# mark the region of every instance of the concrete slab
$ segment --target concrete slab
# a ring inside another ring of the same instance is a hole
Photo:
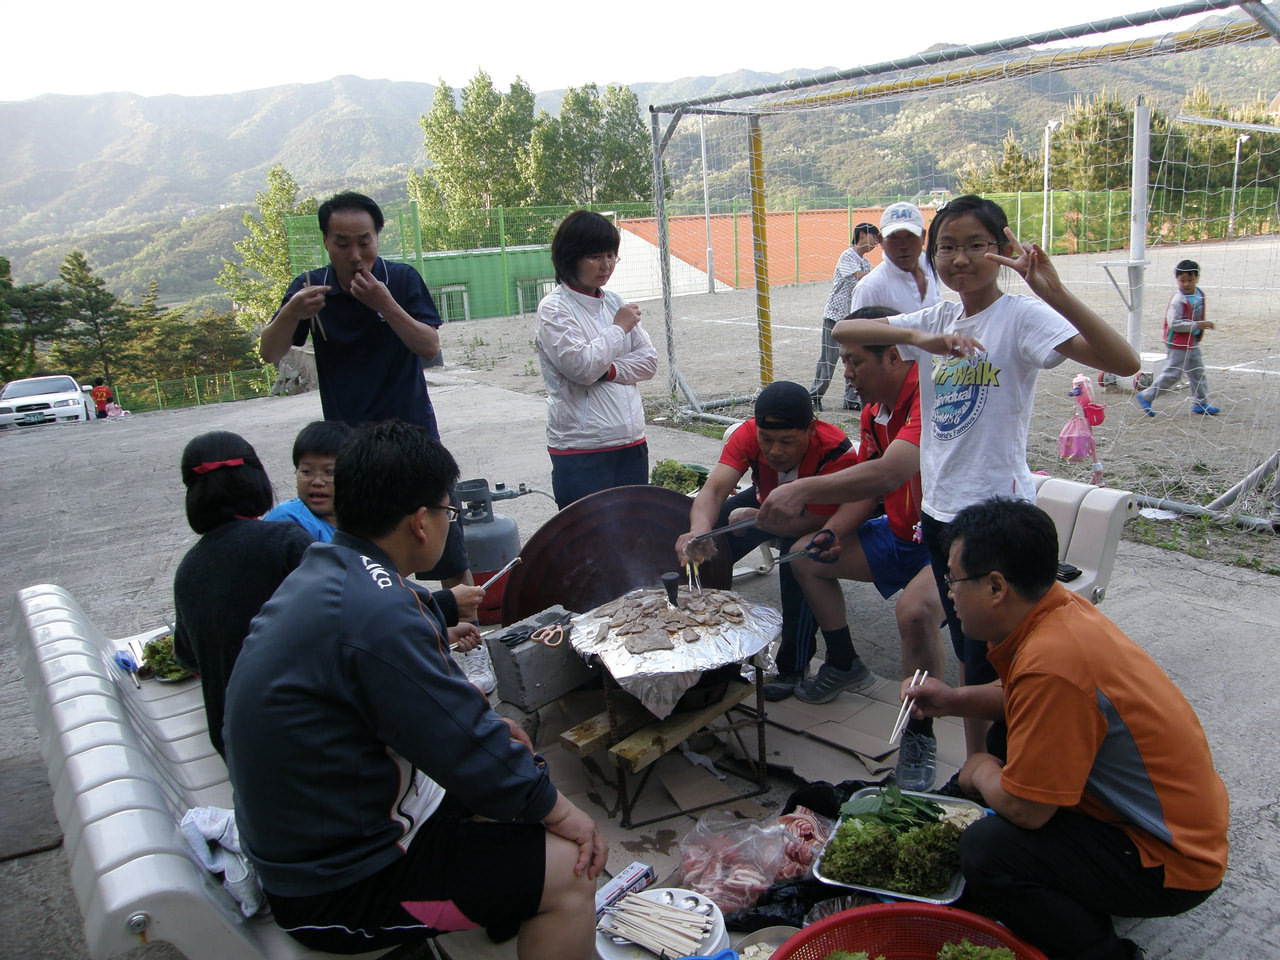
[[[292,496],[289,452],[296,431],[321,414],[316,394],[146,414],[117,422],[0,432],[0,545],[0,768],[42,762],[10,640],[11,599],[18,588],[45,581],[66,586],[108,635],[126,636],[171,617],[171,578],[178,562],[196,538],[185,523],[177,464],[182,447],[194,434],[215,429],[237,430],[255,444],[281,497]],[[1155,958],[1186,960],[1208,956],[1280,956],[1280,925],[1273,899],[1280,842],[1275,826],[1280,770],[1263,745],[1280,718],[1280,672],[1273,669],[1280,616],[1280,585],[1273,576],[1123,542],[1104,609],[1168,671],[1197,710],[1232,798],[1232,863],[1223,888],[1201,907],[1180,918],[1126,922],[1123,927]],[[545,403],[541,398],[492,387],[451,373],[432,372],[432,390],[444,438],[467,478],[480,477],[549,492],[550,467],[543,439]],[[0,862],[0,920],[7,935],[1,954],[66,960],[87,957],[63,852],[59,849]],[[899,652],[891,606],[864,584],[846,589],[858,653],[885,682],[861,699],[845,694],[837,701],[842,721],[870,736],[885,737],[888,725],[871,707],[895,707]],[[630,832],[604,822],[612,845],[611,866],[646,859],[666,880],[678,859],[678,842],[695,820],[684,817]],[[711,464],[718,458],[719,439],[652,425],[648,433],[652,457]],[[590,715],[585,692],[541,708],[538,741],[549,748],[563,729]],[[556,512],[550,497],[537,494],[497,503],[496,510],[516,520],[524,540]],[[815,753],[796,766],[807,777],[835,780],[866,775],[850,754]],[[611,801],[607,783],[587,766],[573,782],[586,802]],[[449,938],[454,957],[512,957],[513,946],[469,942],[458,950]],[[740,580],[735,587],[755,599],[778,602],[773,575]],[[774,704],[769,713],[798,730],[832,718],[801,717],[797,708]],[[939,769],[962,754],[958,730],[942,730]],[[756,810],[776,805],[792,787],[782,775]],[[772,728],[769,743],[771,758],[790,753],[782,731]],[[174,952],[161,944],[140,949],[137,956],[173,958]],[[648,790],[654,804],[671,801],[656,781]],[[860,715],[877,721],[861,727]]]

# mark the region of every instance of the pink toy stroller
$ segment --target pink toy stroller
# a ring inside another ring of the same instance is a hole
[[[1092,467],[1091,484],[1098,486],[1105,486],[1102,476],[1103,464],[1097,459],[1096,446],[1091,427],[1101,424],[1105,418],[1105,406],[1094,401],[1089,378],[1084,375],[1078,375],[1074,378],[1070,395],[1075,398],[1078,408],[1064,425],[1058,439],[1058,451],[1061,458],[1070,462],[1090,463]]]

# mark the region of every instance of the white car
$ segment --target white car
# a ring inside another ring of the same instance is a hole
[[[70,376],[56,375],[15,380],[8,383],[0,393],[0,429],[5,429],[12,425],[28,426],[57,422],[87,422],[93,418],[93,408],[87,393],[90,387],[83,387]]]

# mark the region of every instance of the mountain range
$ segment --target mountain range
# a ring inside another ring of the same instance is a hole
[[[408,171],[427,165],[419,117],[430,109],[435,85],[340,76],[321,83],[285,85],[232,94],[192,97],[110,93],[81,96],[50,95],[0,104],[0,254],[11,258],[15,277],[25,282],[53,279],[64,255],[77,245],[117,291],[137,295],[147,285],[146,263],[154,270],[158,254],[173,262],[159,272],[186,276],[180,289],[161,281],[163,299],[217,291],[211,280],[243,231],[241,215],[265,186],[266,170],[283,163],[308,195],[319,196],[358,184],[383,199],[403,198]],[[743,88],[815,73],[807,70],[772,75],[740,70],[732,74],[632,85],[642,104]],[[537,93],[536,108],[557,114],[564,90]]]
[[[0,106],[0,254],[9,257],[19,283],[52,279],[67,252],[79,248],[117,294],[137,298],[155,277],[163,303],[219,294],[213,278],[244,231],[240,218],[264,187],[266,170],[282,163],[300,184],[304,195],[321,196],[341,188],[361,188],[385,201],[404,198],[407,172],[427,165],[419,117],[431,108],[434,85],[343,76],[321,83],[295,84],[217,96],[48,95]],[[809,181],[837,195],[860,188],[842,168],[849,138],[904,131],[905,140],[884,144],[890,152],[909,150],[943,171],[952,166],[943,159],[978,143],[996,144],[1009,128],[1029,138],[1081,91],[1106,89],[1126,98],[1143,91],[1169,113],[1195,84],[1209,84],[1215,98],[1225,104],[1274,95],[1280,70],[1280,44],[1228,47],[1192,58],[1159,58],[1019,81],[1000,90],[984,87],[980,109],[957,108],[958,99],[905,101],[882,108],[880,117],[859,126],[828,122],[814,113],[796,115],[786,141],[814,168]],[[830,70],[771,74],[750,71],[631,85],[641,105],[665,103],[826,73]],[[676,195],[701,195],[697,124],[684,123],[666,156],[669,183]],[[537,108],[557,113],[564,90],[537,93]]]

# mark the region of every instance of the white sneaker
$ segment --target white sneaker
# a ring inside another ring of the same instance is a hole
[[[496,687],[496,682],[487,648],[483,641],[474,649],[461,653],[461,664],[467,679],[479,688],[486,696],[492,693]]]

